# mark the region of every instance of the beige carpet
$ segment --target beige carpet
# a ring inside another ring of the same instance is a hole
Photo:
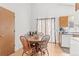
[[[60,48],[58,44],[54,44],[50,43],[48,45],[49,56],[68,56],[70,55],[66,53],[61,49],[63,48]],[[14,53],[9,56],[22,56],[22,48],[20,49]],[[28,55],[23,55],[26,56]]]

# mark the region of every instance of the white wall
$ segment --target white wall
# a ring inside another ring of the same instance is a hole
[[[62,4],[56,3],[35,3],[37,4],[32,4],[32,17],[33,19],[43,17],[51,17],[55,16],[56,17],[66,15],[70,15],[74,13],[74,6],[67,6]]]
[[[63,16],[66,15],[64,16],[68,15],[66,16],[71,15],[74,13],[74,6],[70,6],[73,4],[69,4],[69,6],[67,5],[65,5],[57,3],[35,3],[37,4],[32,4],[32,20],[39,18],[46,17],[56,17],[56,18],[60,16]],[[33,29],[32,30],[37,30],[35,29],[34,28],[37,26],[33,24],[36,24],[34,23],[36,22],[32,23],[34,22],[31,23],[35,26],[32,26]]]
[[[39,18],[53,17],[57,18],[56,19],[56,36],[58,36],[59,24],[58,17],[61,16],[67,16],[65,15],[69,16],[67,15],[73,15],[75,11],[74,12],[74,8],[73,4],[66,5],[66,2],[64,6],[64,4],[54,3],[35,3],[37,4],[32,4],[32,20]],[[36,22],[35,21],[31,23],[33,24],[31,31],[32,29],[33,31],[36,30],[36,23],[35,25]],[[57,37],[56,37],[57,39],[59,38]]]
[[[12,4],[0,4],[0,6],[1,6],[10,10],[14,12],[15,14],[15,50],[19,49],[20,47],[21,49],[21,45],[22,45],[20,41],[19,36],[25,34],[29,31],[30,31],[30,28],[31,24],[30,26],[31,22],[30,24],[31,20],[31,4],[25,4],[19,3],[21,4],[17,3],[19,4],[10,3]]]

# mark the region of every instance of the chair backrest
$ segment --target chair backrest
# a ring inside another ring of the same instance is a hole
[[[50,39],[50,36],[48,35],[46,35],[42,37],[41,41],[42,41],[41,46],[42,50],[44,48],[47,48],[47,45]]]
[[[29,50],[30,47],[29,42],[26,38],[25,36],[20,36],[21,43],[22,43],[24,51],[25,50]]]
[[[45,35],[41,32],[37,34],[40,36],[42,36]]]
[[[49,42],[50,38],[50,36],[48,35],[46,35],[42,37],[41,41],[45,41]]]

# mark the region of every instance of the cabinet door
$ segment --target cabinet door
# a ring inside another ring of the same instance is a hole
[[[14,13],[8,10],[1,7],[0,8],[0,55],[8,55],[14,52],[14,43],[15,45],[14,40]]]
[[[79,10],[79,3],[76,3],[75,6],[75,11]]]
[[[70,55],[75,56],[79,56],[79,41],[73,38],[71,41],[70,50]]]
[[[74,13],[74,21],[73,19],[74,25],[74,32],[79,32],[79,11],[78,11]]]
[[[64,47],[68,47],[69,49],[70,45],[70,40],[72,39],[72,35],[62,35],[62,42],[61,46]]]
[[[67,27],[68,25],[68,16],[62,16],[60,17],[59,18],[59,23],[60,27]]]

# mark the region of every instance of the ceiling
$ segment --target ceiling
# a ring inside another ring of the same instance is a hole
[[[75,3],[57,3],[57,5],[62,6],[71,6],[71,7],[75,6]]]

